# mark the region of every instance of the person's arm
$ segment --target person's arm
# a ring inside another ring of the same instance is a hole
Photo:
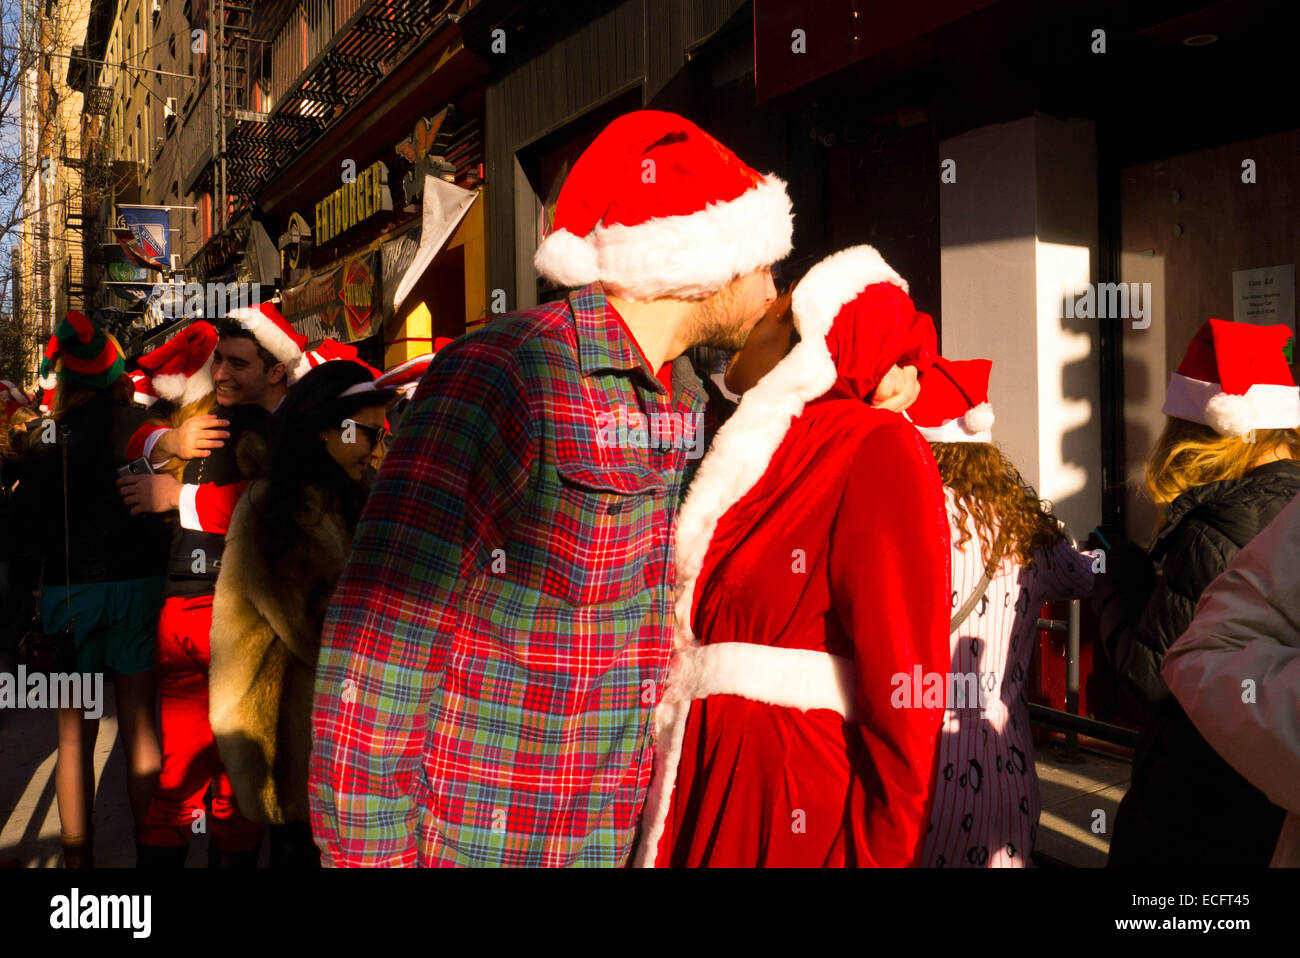
[[[1064,600],[1089,597],[1094,589],[1093,557],[1075,550],[1066,538],[1061,538],[1048,547],[1040,551],[1034,561],[1040,564],[1037,576],[1036,591],[1047,600]]]
[[[1300,815],[1300,501],[1298,497],[1238,554],[1225,572],[1203,592],[1191,625],[1168,650],[1162,674],[1172,692],[1206,741],[1231,765],[1276,804]]]
[[[421,812],[413,793],[426,742],[429,708],[457,628],[459,591],[487,548],[503,547],[524,499],[537,449],[530,404],[542,387],[525,388],[512,356],[494,346],[469,341],[446,349],[425,376],[371,492],[353,539],[351,556],[326,615],[318,666],[312,722],[313,744],[309,782],[313,836],[328,866],[409,866],[419,863],[415,832]]]
[[[948,641],[950,562],[949,524],[940,480],[927,443],[914,428],[901,419],[875,428],[858,452],[830,539],[830,573],[833,604],[855,648],[857,674],[856,719],[875,774],[857,787],[865,804],[866,831],[854,835],[859,866],[909,866],[917,863],[929,822],[939,732],[945,701],[926,709],[920,701],[896,708],[897,675],[911,687],[914,668],[942,676],[946,690],[951,666]]]

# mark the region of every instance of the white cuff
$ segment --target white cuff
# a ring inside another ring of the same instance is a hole
[[[180,524],[183,528],[195,531],[204,531],[197,510],[196,499],[198,488],[198,484],[183,484],[180,491],[178,508]]]
[[[151,433],[144,442],[143,449],[143,457],[150,460],[153,451],[157,443],[166,432],[171,431],[168,429],[158,429]],[[163,460],[165,462],[170,460]]]

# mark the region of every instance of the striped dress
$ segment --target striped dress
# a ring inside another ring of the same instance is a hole
[[[1027,569],[1013,556],[1003,558],[986,593],[950,639],[953,672],[954,678],[941,733],[939,773],[922,862],[935,867],[1023,867],[1029,865],[1041,808],[1026,697],[1026,683],[1039,611],[1045,601],[1086,596],[1092,591],[1092,557],[1076,553],[1065,540],[1039,552]],[[972,516],[965,519],[972,538],[961,544],[953,490],[945,488],[952,538],[952,607],[954,614],[975,590],[983,574],[983,562]]]

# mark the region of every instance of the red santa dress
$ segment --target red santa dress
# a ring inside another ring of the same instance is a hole
[[[665,695],[656,713],[657,753],[635,864],[691,866],[903,866],[917,863],[929,820],[942,701],[896,709],[890,701],[899,679],[949,673],[948,625],[949,533],[941,482],[927,443],[901,415],[869,406],[873,393],[892,363],[929,366],[936,339],[931,318],[916,311],[902,281],[870,246],[837,253],[812,269],[794,293],[793,310],[801,340],[783,361],[750,390],[716,437],[677,519],[678,582],[675,650]]]

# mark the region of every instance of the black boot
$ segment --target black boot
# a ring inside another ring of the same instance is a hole
[[[208,868],[225,869],[251,869],[256,868],[260,857],[261,848],[260,844],[246,851],[234,852],[224,851],[209,845],[208,860]]]
[[[174,846],[167,846],[145,845],[137,839],[136,843],[137,853],[137,868],[148,869],[177,869],[184,868],[189,850],[188,845]]]

